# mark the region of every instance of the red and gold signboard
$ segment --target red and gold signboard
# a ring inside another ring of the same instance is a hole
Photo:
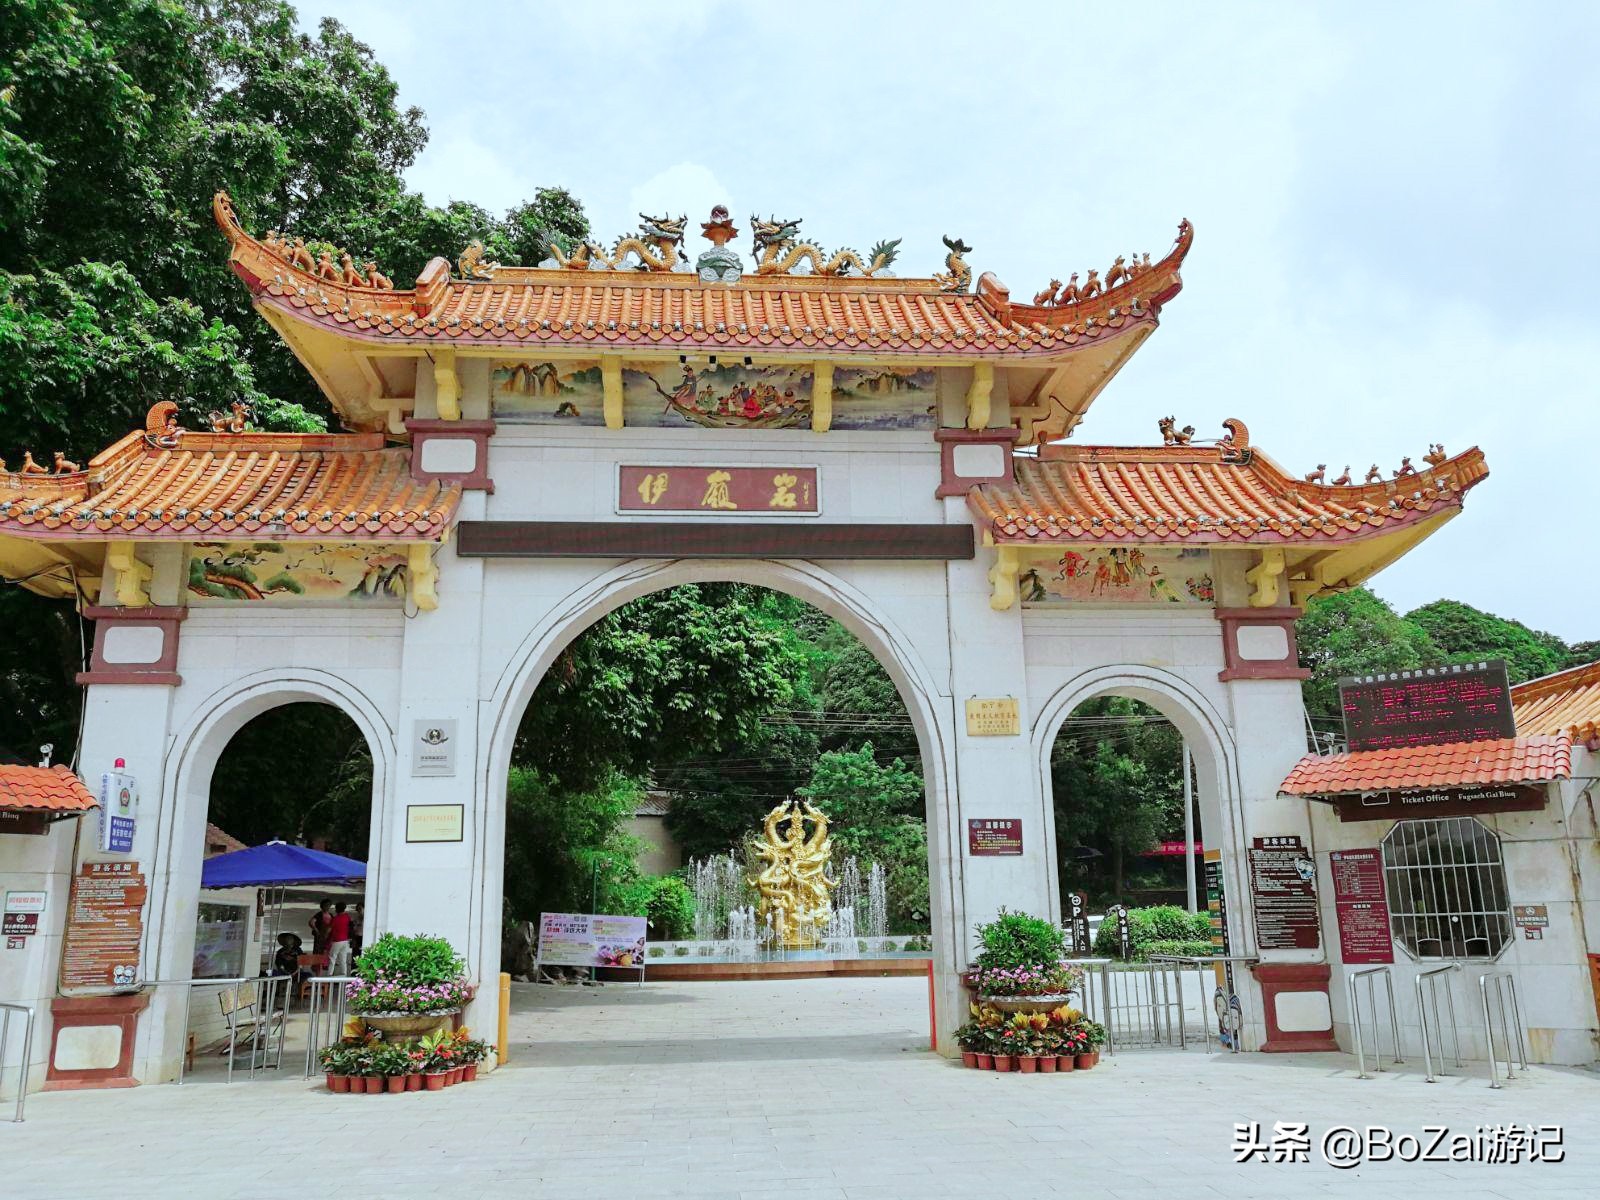
[[[620,464],[617,508],[619,513],[692,513],[714,515],[736,514],[743,516],[814,516],[820,514],[819,471],[815,466],[739,466],[671,464],[649,465]]]
[[[1252,895],[1258,947],[1263,950],[1296,949],[1316,949],[1320,947],[1320,926],[1315,885],[1315,862],[1307,853],[1298,834],[1255,837],[1249,856]]]
[[[1022,827],[1021,819],[968,819],[969,854],[973,856],[1014,856],[1023,854]]]
[[[1330,852],[1330,863],[1342,961],[1347,964],[1386,964],[1395,961],[1380,849],[1363,848]]]
[[[135,862],[92,862],[83,864],[72,885],[59,980],[64,988],[102,988],[131,985],[137,982],[142,925],[142,909],[147,893],[145,878]]]

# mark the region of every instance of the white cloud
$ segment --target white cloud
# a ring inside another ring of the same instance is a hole
[[[1600,99],[1585,57],[1600,40],[1600,6],[1501,3],[1136,5],[890,3],[537,5],[487,2],[442,18],[440,8],[379,9],[360,3],[304,6],[306,21],[327,8],[380,50],[409,102],[426,109],[434,137],[410,177],[432,199],[465,198],[500,210],[545,184],[564,185],[585,202],[601,241],[634,229],[640,209],[687,213],[694,236],[712,203],[727,203],[742,227],[752,209],[805,220],[804,234],[829,248],[903,236],[900,274],[926,273],[940,265],[942,232],[964,237],[977,270],[993,270],[1019,295],[1132,250],[1163,250],[1182,215],[1198,228],[1182,294],[1165,311],[1163,328],[1096,403],[1081,439],[1148,443],[1157,416],[1172,411],[1206,429],[1236,415],[1286,467],[1394,465],[1433,442],[1483,445],[1492,470],[1461,517],[1376,581],[1401,607],[1449,595],[1576,639],[1600,635],[1589,599],[1600,583],[1583,539],[1600,491],[1591,462],[1600,438],[1600,397],[1592,380],[1600,317],[1589,267],[1600,255],[1600,224],[1586,211],[1600,186]]]

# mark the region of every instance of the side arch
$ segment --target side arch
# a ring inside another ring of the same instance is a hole
[[[311,667],[260,670],[227,683],[197,703],[169,740],[163,766],[156,860],[151,874],[162,883],[152,900],[144,961],[153,965],[163,979],[187,977],[203,856],[202,847],[213,772],[222,753],[242,727],[260,714],[287,704],[306,702],[328,704],[349,716],[367,742],[373,761],[372,809],[368,853],[368,911],[380,927],[384,910],[382,859],[394,788],[396,749],[393,723],[367,694],[344,678]]]
[[[1113,695],[1139,700],[1173,721],[1194,755],[1202,825],[1208,845],[1213,841],[1222,852],[1224,885],[1230,900],[1230,939],[1236,953],[1246,953],[1254,938],[1249,919],[1240,846],[1245,825],[1236,738],[1230,722],[1190,680],[1168,671],[1138,664],[1112,664],[1086,669],[1058,686],[1038,708],[1031,729],[1031,748],[1037,768],[1040,805],[1053,862],[1056,834],[1051,758],[1055,740],[1070,714],[1086,701]],[[1056,884],[1050,892],[1055,918],[1059,920],[1059,867]]]

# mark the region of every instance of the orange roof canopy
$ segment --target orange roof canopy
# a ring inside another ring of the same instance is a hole
[[[80,778],[63,764],[45,767],[0,764],[0,810],[67,814],[84,812],[98,807],[98,802]]]
[[[1571,776],[1570,738],[1563,735],[1538,735],[1460,743],[1379,749],[1323,756],[1309,755],[1299,761],[1279,789],[1286,795],[1321,796],[1381,791],[1508,784],[1545,783]]]

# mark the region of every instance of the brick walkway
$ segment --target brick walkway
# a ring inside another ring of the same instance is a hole
[[[1600,1075],[1546,1068],[1495,1093],[1478,1077],[1424,1085],[1419,1073],[1359,1081],[1341,1056],[1207,1058],[1199,1052],[1127,1052],[1090,1073],[1063,1077],[1003,1076],[963,1070],[926,1052],[926,987],[916,978],[516,989],[513,1062],[490,1078],[443,1093],[372,1097],[334,1096],[300,1078],[227,1086],[205,1082],[119,1091],[32,1096],[24,1126],[0,1125],[0,1195],[9,1200],[94,1196],[142,1197],[425,1196],[793,1198],[988,1196],[1167,1197],[1429,1196],[1459,1199],[1593,1196],[1600,1173]],[[1510,1123],[1565,1126],[1566,1163],[1557,1165],[1375,1164],[1341,1172],[1319,1163],[1315,1140],[1331,1125],[1385,1125],[1398,1132],[1444,1123],[1459,1131]],[[1311,1164],[1233,1163],[1234,1122],[1306,1121],[1314,1138]]]

